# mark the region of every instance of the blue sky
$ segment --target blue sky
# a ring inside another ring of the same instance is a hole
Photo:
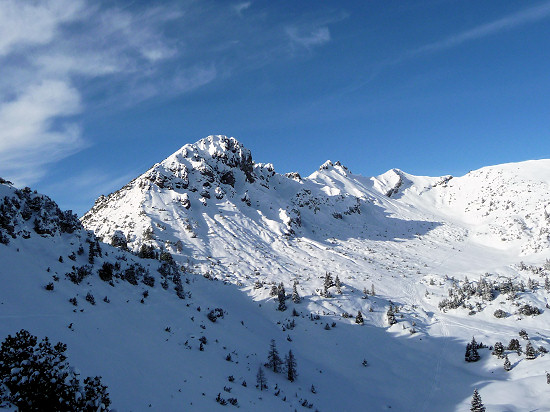
[[[327,159],[340,160],[355,173],[375,176],[395,167],[416,175],[461,175],[485,165],[550,157],[550,1],[487,1],[449,0],[403,1],[176,1],[172,2],[59,0],[0,0],[0,175],[20,185],[29,185],[53,197],[61,206],[83,214],[100,194],[109,194],[185,144],[215,133],[234,136],[252,151],[255,161],[273,163],[279,173],[297,171],[307,176]]]

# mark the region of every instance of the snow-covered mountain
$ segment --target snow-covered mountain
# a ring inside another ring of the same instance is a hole
[[[71,215],[50,207],[47,222],[68,220],[76,227],[71,233],[60,228],[43,237],[24,211],[35,195],[24,189],[30,200],[9,203],[16,212],[7,225],[0,221],[0,231],[10,242],[0,246],[0,277],[11,286],[0,293],[0,301],[10,310],[0,331],[5,335],[23,327],[68,343],[71,361],[87,375],[102,375],[112,394],[113,406],[122,410],[196,410],[213,410],[224,405],[215,398],[236,399],[243,410],[369,410],[427,411],[468,410],[474,388],[478,388],[488,411],[546,410],[550,397],[546,381],[550,360],[543,350],[550,347],[548,300],[550,290],[549,265],[550,159],[487,167],[460,177],[419,177],[394,169],[374,178],[354,174],[339,162],[326,162],[310,176],[276,173],[272,165],[255,163],[249,150],[233,138],[214,135],[185,146],[113,194],[100,197],[81,221],[87,233]],[[271,338],[283,354],[291,350],[297,358],[299,377],[294,383],[264,368],[269,388],[264,392],[255,387],[257,368],[265,362]],[[465,362],[466,344],[474,338],[487,346],[519,339],[523,352],[506,348],[501,358],[481,345],[479,362]],[[75,312],[67,298],[88,293],[111,299]],[[88,254],[101,249],[83,282],[73,284],[71,255],[80,266],[90,265]],[[98,271],[106,262],[119,265],[110,283],[103,281]],[[42,288],[53,276],[48,267],[60,277],[53,293]],[[540,349],[533,355],[517,332],[524,329],[532,346]],[[3,184],[3,198],[20,198],[13,187]],[[511,371],[503,370],[504,354],[510,359]],[[127,267],[133,265],[137,278],[125,274]],[[213,323],[207,314],[224,314]],[[72,321],[77,331],[66,327]]]

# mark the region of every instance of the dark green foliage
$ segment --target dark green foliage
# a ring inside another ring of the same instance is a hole
[[[278,308],[276,308],[280,311],[285,311],[286,309],[286,304],[285,302],[286,298],[286,294],[285,289],[283,283],[280,283],[278,289],[277,288]]]
[[[155,248],[151,245],[142,244],[139,250],[138,255],[140,258],[149,259],[156,259]]]
[[[528,341],[528,342],[525,349],[525,353],[526,359],[531,360],[536,358],[536,351],[530,341]]]
[[[88,259],[89,264],[93,265],[94,264],[95,252],[95,247],[93,242],[90,242],[89,246],[89,250]]]
[[[485,412],[485,408],[482,402],[481,396],[479,394],[477,389],[475,389],[472,398],[470,411],[473,412]]]
[[[116,230],[113,234],[111,240],[111,244],[113,247],[117,247],[126,250],[128,249],[127,245],[127,241],[126,237],[122,231],[118,230]]]
[[[214,308],[216,309],[212,309],[207,315],[207,318],[212,322],[217,322],[215,321],[219,318],[223,318],[224,317],[224,313],[222,308]]]
[[[496,342],[494,346],[493,355],[497,356],[498,358],[502,358],[505,350],[503,344],[500,342]]]
[[[104,262],[102,266],[98,271],[98,274],[101,280],[105,281],[109,281],[112,280],[113,276],[113,272],[114,266],[112,263],[108,262]]]
[[[529,339],[528,334],[523,328],[521,331],[520,329],[519,335],[522,339],[527,340]]]
[[[83,279],[92,274],[91,268],[93,267],[89,266],[90,265],[85,265],[77,268],[73,266],[72,270],[73,271],[66,274],[66,275],[73,283],[77,284],[81,283]]]
[[[296,369],[297,364],[294,356],[291,350],[289,350],[288,355],[285,356],[285,363],[284,361],[287,378],[287,379],[292,382],[295,380],[298,375]]]
[[[480,357],[480,356],[477,350],[479,346],[475,340],[473,337],[471,343],[467,344],[465,356],[465,361],[468,362],[475,362],[479,361]]]
[[[507,349],[509,350],[516,351],[521,350],[521,347],[518,339],[513,338],[510,341]]]
[[[58,342],[53,348],[47,337],[38,343],[37,338],[25,330],[21,330],[14,337],[8,336],[2,343],[0,350],[0,401],[2,406],[13,407],[23,411],[106,411],[111,404],[106,386],[102,385],[99,377],[85,379],[82,389],[77,374],[70,368],[65,355],[66,345]]]
[[[282,361],[277,350],[275,341],[273,338],[270,343],[270,348],[268,354],[268,362],[264,365],[268,368],[273,370],[273,372],[278,373],[281,371],[281,366],[283,362]]]
[[[297,284],[296,280],[293,284],[293,290],[292,297],[292,301],[297,304],[301,302],[301,298],[297,290]]]
[[[388,324],[391,326],[397,323],[397,319],[396,321],[394,310],[392,305],[391,304],[387,312],[387,316]]]
[[[160,253],[159,260],[162,262],[166,262],[170,264],[173,264],[174,262],[172,255],[168,252],[167,251],[163,251]]]
[[[341,288],[342,285],[338,275],[337,274],[334,283],[335,286],[338,294],[340,294],[342,293]]]
[[[528,316],[535,316],[540,314],[541,310],[538,308],[528,304],[525,304],[518,309],[518,313]]]
[[[149,274],[145,274],[143,277],[142,282],[146,285],[152,287],[154,287],[155,282],[155,278]]]
[[[508,313],[501,309],[497,309],[494,313],[494,316],[497,318],[504,318],[508,316]]]
[[[267,385],[267,380],[261,366],[260,365],[256,376],[257,387],[262,391],[268,388]],[[243,386],[245,386],[244,383]]]
[[[512,368],[512,366],[507,355],[505,355],[505,358],[503,367],[505,371],[510,371]]]
[[[355,323],[358,324],[363,325],[364,323],[364,322],[361,311],[358,311],[358,313],[355,319]]]
[[[92,305],[95,305],[95,299],[93,295],[89,292],[88,292],[85,299]]]

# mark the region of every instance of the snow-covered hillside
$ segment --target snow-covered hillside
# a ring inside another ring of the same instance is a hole
[[[25,226],[31,237],[16,234],[7,245],[0,245],[1,276],[10,286],[0,294],[6,313],[1,332],[6,335],[22,328],[68,343],[70,360],[87,375],[102,375],[111,392],[114,408],[127,410],[201,410],[234,407],[216,402],[216,397],[237,399],[242,410],[297,410],[308,408],[322,410],[468,411],[473,389],[477,387],[488,411],[548,410],[550,395],[545,372],[550,369],[550,345],[548,299],[550,291],[548,230],[550,207],[550,161],[542,160],[483,168],[461,177],[419,177],[394,169],[374,178],[355,175],[340,163],[327,161],[309,177],[276,173],[270,164],[255,164],[250,151],[232,137],[212,136],[185,146],[113,194],[100,198],[82,220],[82,226],[96,234],[77,228],[71,233],[60,230],[45,238]],[[255,387],[258,368],[266,361],[270,339],[274,339],[282,355],[292,349],[298,364],[298,377],[294,383],[264,368],[269,388],[264,392]],[[465,362],[466,345],[473,338],[487,346],[519,339],[522,351],[506,349],[500,358],[482,345],[478,362]],[[87,264],[89,250],[101,249],[84,283],[72,284],[71,252],[79,265]],[[121,265],[110,286],[98,274],[105,261]],[[125,267],[139,264],[137,282],[127,281]],[[88,292],[111,300],[90,305],[83,298]],[[518,334],[523,328],[536,352],[534,357]],[[43,289],[55,272],[60,278],[52,292]],[[212,322],[206,315],[217,307],[225,315]],[[15,196],[13,187],[3,184],[4,196]],[[144,272],[155,279],[152,287],[143,283]],[[67,299],[80,296],[77,312]],[[504,354],[508,356],[512,370],[504,371]],[[78,255],[79,244],[84,244],[84,254]],[[356,323],[359,311],[364,324]],[[200,350],[202,335],[207,341]]]

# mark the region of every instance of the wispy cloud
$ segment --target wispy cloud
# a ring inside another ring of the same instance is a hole
[[[331,40],[330,32],[328,27],[319,27],[305,31],[301,28],[297,27],[287,27],[285,31],[287,35],[293,44],[308,48],[315,46],[323,45]]]
[[[84,110],[102,110],[106,108],[124,108],[157,96],[171,97],[189,92],[221,78],[225,79],[236,72],[256,69],[272,62],[296,57],[295,49],[320,47],[331,40],[329,25],[344,18],[340,14],[335,18],[333,13],[284,15],[269,6],[253,7],[252,0],[221,5],[210,1],[183,0],[163,2],[160,6],[153,3],[128,1],[118,2],[82,0],[0,0],[0,125],[0,175],[20,185],[33,184],[43,177],[52,164],[91,145],[80,125]]]
[[[32,184],[42,177],[50,164],[79,151],[88,146],[74,117],[83,110],[83,90],[78,86],[88,79],[121,75],[143,77],[141,70],[145,67],[152,69],[178,54],[177,47],[164,36],[162,30],[163,25],[182,16],[177,10],[159,7],[147,9],[137,13],[117,8],[104,8],[88,3],[84,0],[47,0],[40,2],[21,0],[3,0],[0,4],[0,64],[2,71],[0,88],[0,173],[17,184]],[[191,78],[186,85],[189,90],[193,81]],[[205,79],[201,77],[198,81],[204,84]]]
[[[233,8],[238,15],[242,15],[243,12],[251,7],[252,3],[251,1],[246,1],[248,2],[243,2],[236,4]]]
[[[441,40],[431,43],[422,46],[409,52],[407,55],[409,57],[425,53],[431,53],[459,46],[467,42],[476,40],[493,35],[521,26],[548,18],[550,15],[550,1],[540,5],[523,10],[491,22],[486,23],[465,31],[450,36]]]

